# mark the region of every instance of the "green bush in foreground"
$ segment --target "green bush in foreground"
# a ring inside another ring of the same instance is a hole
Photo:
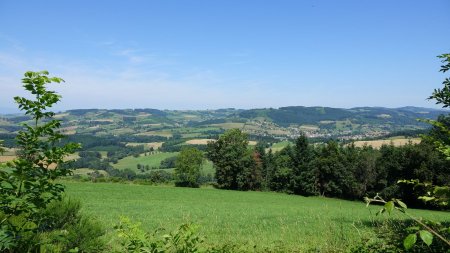
[[[3,229],[0,233],[0,252],[49,252],[53,253],[66,252],[102,252],[105,245],[103,238],[105,231],[99,222],[80,213],[81,205],[79,201],[63,198],[62,200],[54,201],[44,209],[37,213],[40,222],[34,226],[26,226],[18,239],[19,244],[14,242],[5,233]],[[17,226],[25,223],[24,217],[17,217],[11,222]],[[0,219],[4,219],[4,215],[0,215]]]

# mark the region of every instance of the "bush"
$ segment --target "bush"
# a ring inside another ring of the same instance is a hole
[[[102,237],[105,232],[100,223],[91,217],[80,214],[81,206],[80,201],[66,198],[62,200],[54,202],[42,213],[42,223],[40,224],[38,238],[41,245],[40,248],[41,252],[68,252],[71,250],[77,250],[80,252],[101,252],[105,245]]]
[[[26,232],[19,233],[20,238],[13,241],[9,239],[8,231],[0,229],[0,251],[15,252],[50,252],[54,253],[75,251],[76,252],[101,252],[105,245],[103,240],[104,230],[98,221],[80,213],[81,207],[81,202],[66,198],[61,200],[52,202],[43,210],[37,214],[39,221],[37,227],[33,227],[33,231],[22,230]],[[17,217],[13,221],[17,224],[21,224],[25,217]]]

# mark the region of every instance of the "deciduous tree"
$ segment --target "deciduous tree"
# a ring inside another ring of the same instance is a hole
[[[221,135],[217,141],[208,143],[208,149],[207,153],[208,157],[213,163],[216,170],[216,175],[217,184],[219,188],[236,190],[241,188],[238,180],[244,178],[243,172],[251,166],[251,150],[248,149],[248,138],[246,134],[237,129],[232,129],[227,131],[222,135]]]
[[[180,153],[177,157],[175,163],[175,169],[176,183],[175,181],[176,186],[193,187],[199,187],[202,166],[204,160],[203,153],[199,150],[195,148],[191,147],[187,147],[182,149]]]

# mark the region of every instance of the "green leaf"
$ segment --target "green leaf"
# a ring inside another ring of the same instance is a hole
[[[424,243],[428,245],[429,247],[432,244],[433,236],[429,231],[424,230],[420,230],[419,233],[420,237]]]
[[[396,200],[396,201],[400,206],[401,207],[405,209],[407,209],[407,205],[403,202],[399,200]]]
[[[391,214],[391,213],[394,209],[395,206],[393,201],[391,201],[387,202],[384,206],[384,207],[389,214]]]
[[[404,239],[403,244],[405,248],[405,249],[409,250],[408,249],[412,248],[412,246],[416,243],[417,237],[417,235],[415,234],[411,234],[409,235]]]

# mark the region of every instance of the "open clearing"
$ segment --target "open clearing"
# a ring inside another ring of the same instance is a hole
[[[199,231],[203,236],[207,236],[207,241],[214,244],[221,244],[229,242],[252,244],[270,247],[280,244],[289,248],[303,251],[307,249],[326,250],[332,248],[341,248],[348,244],[356,243],[360,238],[373,234],[371,226],[373,220],[387,219],[374,214],[380,207],[374,206],[366,208],[364,203],[317,197],[306,197],[269,192],[243,192],[205,188],[194,189],[163,186],[150,186],[126,184],[65,182],[68,195],[82,200],[84,211],[99,218],[106,227],[110,229],[118,223],[120,215],[126,215],[135,221],[142,222],[142,226],[149,231],[153,231],[158,228],[164,228],[171,232],[182,223],[192,223],[199,226]],[[448,213],[417,210],[409,210],[413,215],[431,218],[442,221],[448,219]],[[394,213],[391,218],[403,218],[400,214]]]
[[[367,141],[355,141],[354,143],[356,147],[361,147],[365,145],[370,146],[374,148],[379,148],[383,145],[388,145],[392,144],[395,146],[402,146],[408,144],[410,141],[412,144],[416,144],[420,143],[421,139],[419,138],[394,138],[392,139],[379,140]]]

